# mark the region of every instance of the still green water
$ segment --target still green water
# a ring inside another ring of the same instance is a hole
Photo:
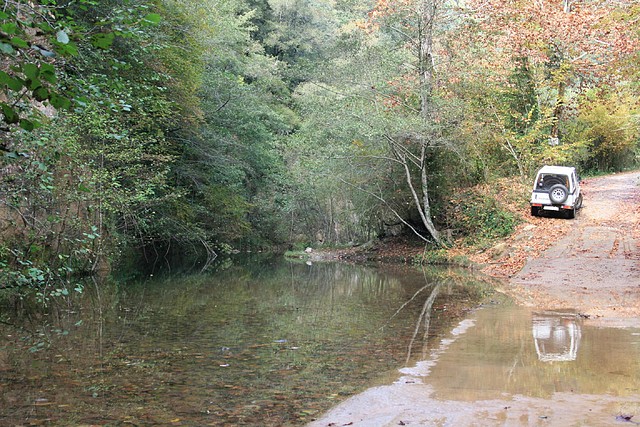
[[[29,313],[19,307],[4,307],[0,327],[0,425],[128,425],[223,426],[242,425],[287,426],[303,425],[345,398],[397,375],[397,370],[425,357],[428,346],[491,293],[490,286],[464,273],[445,269],[424,270],[395,267],[376,268],[341,264],[302,264],[273,259],[254,259],[239,263],[228,262],[214,271],[199,274],[166,276],[126,285],[112,282],[88,283],[83,295],[49,304],[47,315]]]

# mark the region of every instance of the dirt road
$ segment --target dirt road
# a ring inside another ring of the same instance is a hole
[[[514,251],[526,249],[528,244],[540,237],[546,241],[547,249],[529,258],[523,269],[513,276],[503,290],[523,305],[543,309],[575,309],[590,322],[616,326],[640,326],[640,171],[589,179],[582,186],[585,196],[585,204],[575,220],[542,218],[533,226],[526,227],[520,239],[514,239]]]

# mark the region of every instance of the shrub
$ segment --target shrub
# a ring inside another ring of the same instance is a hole
[[[457,197],[451,200],[447,217],[449,224],[454,236],[464,238],[468,243],[477,244],[507,236],[513,232],[518,222],[518,215],[506,207],[510,204],[508,199],[502,196],[499,203],[497,193],[491,194],[484,185],[464,190]]]

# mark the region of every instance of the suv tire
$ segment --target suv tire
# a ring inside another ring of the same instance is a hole
[[[552,203],[557,204],[562,203],[567,200],[568,196],[568,189],[564,185],[560,184],[556,184],[549,189],[549,197]]]

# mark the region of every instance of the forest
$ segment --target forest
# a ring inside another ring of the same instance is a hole
[[[138,0],[3,0],[0,14],[0,283],[67,294],[74,275],[108,270],[120,265],[170,264],[193,258],[210,258],[234,251],[299,249],[311,245],[354,245],[396,233],[407,233],[436,249],[466,235],[499,236],[510,233],[516,219],[499,204],[498,189],[512,182],[527,183],[542,164],[574,165],[585,175],[636,168],[640,162],[638,131],[640,3],[634,0]]]

